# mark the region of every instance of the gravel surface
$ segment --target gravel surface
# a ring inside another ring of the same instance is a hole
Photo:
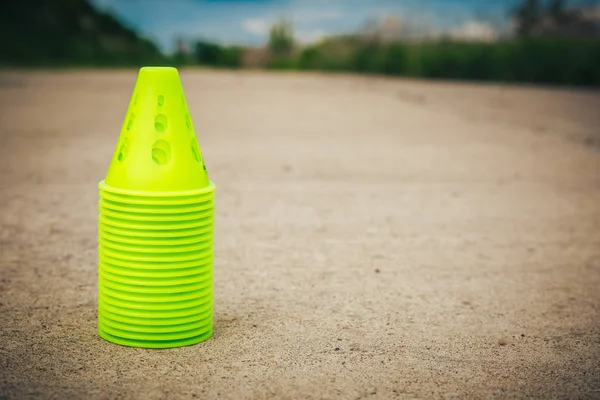
[[[104,177],[116,143],[136,77],[137,70],[75,71],[46,72],[4,71],[0,78],[0,398],[130,398],[151,399],[194,398],[321,398],[600,398],[600,92],[593,91],[429,82],[337,75],[242,72],[182,71],[182,81],[209,172],[217,187],[214,337],[192,347],[157,351],[121,347],[99,339],[96,329],[96,253],[97,183]]]

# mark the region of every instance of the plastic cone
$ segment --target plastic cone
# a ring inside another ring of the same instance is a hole
[[[99,183],[98,282],[98,332],[101,337],[111,342],[128,346],[152,348],[176,347],[194,344],[209,338],[212,334],[213,288],[214,184],[209,180],[177,69],[165,67],[145,67],[140,69],[120,136],[105,180]]]
[[[157,67],[145,67],[140,69],[138,77],[116,149],[105,180],[107,186],[126,191],[151,192],[206,191],[210,184],[185,98],[178,72],[175,68]]]

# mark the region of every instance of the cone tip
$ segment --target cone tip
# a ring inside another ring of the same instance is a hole
[[[155,79],[159,79],[170,76],[179,76],[178,70],[174,67],[160,66],[145,66],[140,68],[139,75],[142,76],[151,77]]]
[[[141,68],[131,98],[128,110],[106,179],[106,184],[112,187],[138,191],[182,191],[203,189],[210,184],[183,90],[182,84],[176,67],[146,66]]]
[[[177,71],[177,68],[168,66],[145,66],[140,68],[140,71],[150,71],[148,72],[157,71]]]

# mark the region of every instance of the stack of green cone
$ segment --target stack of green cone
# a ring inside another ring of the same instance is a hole
[[[214,184],[209,181],[177,70],[173,68],[145,67],[140,70],[128,111],[106,179],[99,183],[98,333],[102,338],[121,345],[149,348],[165,348],[189,345],[208,339],[212,334],[213,296],[213,264]]]

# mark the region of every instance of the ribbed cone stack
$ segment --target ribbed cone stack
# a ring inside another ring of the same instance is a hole
[[[213,261],[214,185],[209,180],[190,116],[177,70],[173,68],[145,67],[140,70],[120,137],[106,179],[99,184],[98,332],[101,337],[111,342],[128,346],[151,348],[164,348],[191,345],[207,339],[212,335],[213,293]]]

